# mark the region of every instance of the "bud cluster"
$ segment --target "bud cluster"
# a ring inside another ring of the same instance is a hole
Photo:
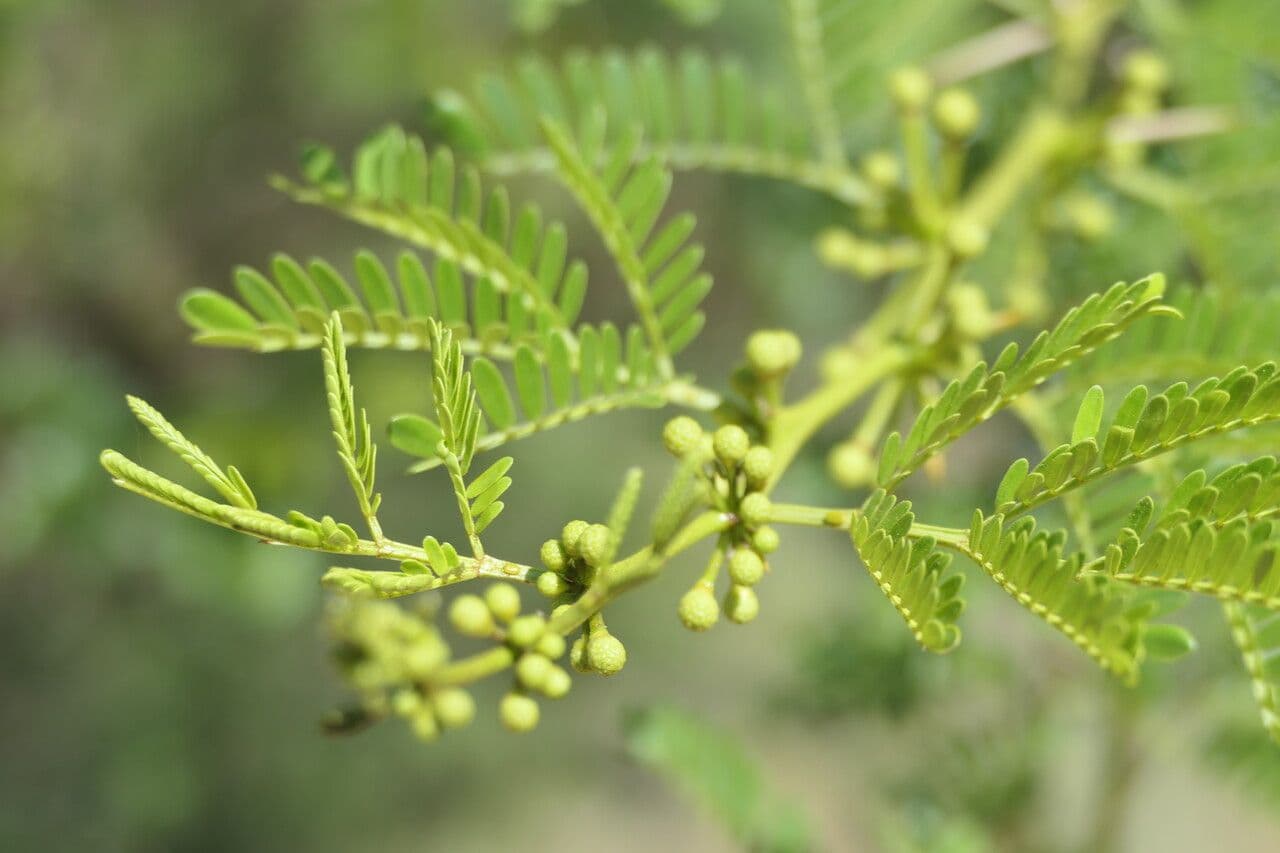
[[[694,631],[707,630],[717,622],[722,609],[731,621],[742,624],[752,621],[759,613],[759,604],[755,589],[769,569],[766,557],[778,548],[778,534],[768,523],[773,508],[766,492],[775,468],[772,450],[762,444],[754,444],[744,428],[733,424],[722,426],[708,436],[692,418],[681,416],[669,421],[663,433],[666,448],[680,459],[695,455],[703,460],[701,470],[712,506],[737,518],[737,523],[722,534],[720,544],[707,571],[680,600],[677,611],[682,624]],[[721,603],[717,600],[715,585],[722,563],[726,563],[730,585]]]
[[[422,740],[434,740],[442,730],[466,726],[475,716],[475,703],[470,694],[460,687],[434,684],[433,679],[450,659],[450,650],[427,614],[414,613],[392,603],[358,598],[335,601],[330,620],[335,639],[334,656],[347,680],[360,696],[362,717],[376,719],[392,714],[406,720]]]

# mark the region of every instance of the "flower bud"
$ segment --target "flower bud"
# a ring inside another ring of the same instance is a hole
[[[934,105],[933,114],[935,124],[942,134],[954,140],[961,140],[971,135],[977,127],[981,116],[980,108],[976,99],[967,89],[951,88],[940,93]]]
[[[535,728],[538,723],[540,714],[536,701],[524,694],[513,691],[505,694],[500,703],[499,713],[502,724],[511,731],[520,732],[527,732]]]
[[[507,638],[510,643],[521,648],[527,648],[535,644],[545,632],[546,624],[544,617],[537,614],[529,614],[518,618],[512,621],[508,629]]]
[[[729,558],[728,565],[728,573],[734,584],[751,587],[755,585],[762,579],[765,569],[764,563],[760,556],[748,548],[738,548],[733,551]]]
[[[562,573],[566,567],[568,558],[560,541],[555,539],[550,539],[543,543],[540,550],[540,558],[544,566],[551,572]]]
[[[902,167],[896,155],[889,151],[883,150],[877,150],[869,153],[862,159],[861,164],[862,171],[867,180],[881,189],[889,189],[898,185],[902,177]]]
[[[428,709],[422,708],[411,717],[411,726],[415,736],[425,742],[431,742],[437,739],[439,735],[439,726],[434,714]]]
[[[742,461],[745,457],[750,447],[750,440],[745,430],[736,425],[726,425],[717,429],[713,436],[713,449],[717,457],[726,465],[731,466]]]
[[[484,593],[485,602],[494,617],[504,622],[509,622],[517,617],[520,611],[521,604],[519,592],[514,586],[508,583],[500,582],[491,585]]]
[[[772,452],[767,446],[757,445],[748,451],[743,460],[743,470],[750,484],[758,486],[766,482],[774,471],[774,457]]]
[[[569,658],[570,664],[574,670],[583,673],[591,672],[592,669],[587,658],[587,641],[585,635],[579,635],[574,641],[570,649]]]
[[[515,666],[515,674],[518,681],[523,687],[536,690],[540,688],[552,666],[551,661],[543,655],[535,653],[526,653],[519,658]]]
[[[401,717],[409,718],[415,715],[420,709],[422,705],[421,695],[416,689],[408,688],[396,690],[391,699],[391,709],[394,714]]]
[[[746,343],[746,358],[751,369],[761,377],[776,377],[792,369],[801,358],[802,348],[799,340],[794,333],[784,330],[760,330],[751,334]]]
[[[828,457],[828,469],[837,483],[844,487],[851,488],[865,485],[874,481],[877,471],[877,465],[865,447],[854,441],[848,441],[834,446]]]
[[[731,587],[726,596],[724,609],[728,618],[732,621],[739,624],[745,624],[755,619],[759,612],[759,603],[755,591],[747,586],[736,585]]]
[[[535,647],[538,652],[551,660],[555,660],[561,657],[565,653],[566,643],[564,637],[559,634],[549,631],[544,633],[537,642]]]
[[[1125,58],[1122,74],[1126,83],[1136,89],[1153,94],[1161,92],[1169,85],[1169,66],[1156,52],[1145,50],[1136,50]]]
[[[627,655],[624,645],[615,637],[605,631],[596,630],[587,644],[586,656],[591,669],[606,677],[617,673],[625,666]]]
[[[682,415],[668,421],[663,430],[662,437],[664,445],[669,452],[678,458],[682,458],[697,448],[701,442],[703,435],[702,427],[691,417]]]
[[[571,558],[579,558],[581,554],[578,548],[578,542],[582,534],[589,527],[588,523],[582,520],[572,520],[565,525],[562,531],[561,542],[564,550]]]
[[[589,566],[598,567],[603,566],[609,556],[612,534],[608,527],[602,524],[592,524],[584,530],[578,540],[577,548],[581,557]]]
[[[463,728],[472,721],[475,715],[476,708],[474,700],[470,693],[460,687],[448,687],[438,691],[432,696],[431,703],[440,725],[447,729]]]
[[[924,70],[917,67],[904,67],[891,74],[889,84],[891,96],[899,108],[904,111],[918,111],[926,105],[932,93],[932,82],[929,76]]]
[[[747,526],[754,527],[765,524],[769,521],[772,510],[772,504],[768,497],[762,493],[757,492],[746,495],[739,504],[739,517]]]
[[[567,580],[560,575],[550,571],[539,574],[535,582],[536,587],[541,594],[548,598],[556,598],[568,590],[569,584]]]
[[[495,627],[490,609],[478,595],[467,594],[456,597],[449,608],[450,623],[458,633],[470,637],[485,637],[491,635]]]
[[[778,548],[780,544],[780,540],[779,535],[774,527],[766,526],[762,526],[752,535],[752,548],[757,552],[763,555],[767,555],[775,552]]]
[[[951,287],[946,294],[946,300],[951,316],[951,321],[959,335],[966,340],[980,340],[990,333],[995,321],[985,293],[979,285],[961,282]]]
[[[948,245],[953,253],[963,260],[974,258],[982,253],[987,247],[989,236],[987,229],[979,223],[970,219],[961,218],[953,221],[947,228],[946,238]]]
[[[720,609],[711,584],[701,580],[683,595],[677,609],[678,616],[685,627],[693,631],[704,631],[709,629],[718,621]]]
[[[556,699],[561,698],[569,692],[572,684],[572,680],[568,672],[561,667],[552,665],[543,681],[541,691],[549,698]]]

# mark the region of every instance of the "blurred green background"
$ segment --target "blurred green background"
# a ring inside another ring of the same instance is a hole
[[[571,45],[697,44],[747,57],[754,73],[786,82],[790,69],[779,8],[767,0],[731,0],[705,23],[657,0],[571,3],[552,21],[553,3],[410,0],[28,0],[0,0],[0,572],[0,850],[400,851],[734,849],[723,829],[628,755],[620,725],[624,709],[666,704],[688,710],[742,742],[779,798],[801,803],[817,847],[842,850],[1076,849],[1088,843],[1113,744],[1100,720],[1122,702],[1142,754],[1119,826],[1124,850],[1280,849],[1280,768],[1264,744],[1221,720],[1254,723],[1245,680],[1205,614],[1205,646],[1190,663],[1160,670],[1138,696],[1122,700],[1073,648],[996,595],[975,591],[965,646],[946,660],[917,655],[841,537],[803,531],[788,534],[757,623],[694,637],[678,628],[673,609],[694,562],[627,598],[610,624],[632,651],[626,673],[610,682],[581,678],[533,736],[507,736],[485,710],[474,728],[424,747],[394,723],[350,739],[325,739],[315,722],[343,693],[325,663],[318,556],[268,549],[113,490],[96,460],[105,445],[160,465],[160,455],[123,405],[126,391],[149,399],[213,454],[244,469],[265,505],[350,513],[349,498],[331,450],[315,353],[263,356],[191,347],[173,308],[180,291],[199,284],[223,289],[235,263],[264,264],[272,251],[324,255],[345,270],[356,246],[391,247],[358,227],[292,205],[265,185],[269,172],[290,170],[301,141],[320,138],[344,149],[385,120],[415,124],[428,91],[468,82],[533,48],[554,57]],[[797,328],[814,352],[857,319],[873,292],[817,265],[811,239],[835,212],[807,192],[766,183],[689,174],[678,179],[677,204],[697,210],[717,285],[709,327],[687,362],[712,385],[727,373],[748,330],[763,323]],[[1176,278],[1214,276],[1245,292],[1275,278],[1274,197],[1262,193],[1206,214],[1193,258],[1180,223],[1124,207],[1114,240],[1064,250],[1055,286],[1076,293],[1163,267]],[[600,514],[629,459],[662,476],[653,440],[664,416],[642,412],[576,426],[517,447],[516,486],[492,546],[501,553],[529,553],[569,517]],[[1272,110],[1280,97],[1280,15],[1251,0],[1149,1],[1133,32],[1160,39],[1188,99]],[[992,3],[868,4],[874,22],[857,75],[855,151],[883,139],[885,71],[1007,17]],[[356,353],[354,371],[374,421],[426,404],[426,360],[411,355]],[[954,454],[952,487],[932,500],[943,517],[979,502],[1022,432],[1006,422]],[[386,525],[410,538],[455,522],[437,480],[391,476],[401,461],[385,451]],[[1174,169],[1275,170],[1275,132],[1186,145],[1166,158]],[[594,269],[608,269],[583,222],[546,181],[519,180],[514,195],[537,197],[565,218]],[[1012,121],[1027,75],[1014,71],[978,86],[997,127]],[[784,491],[816,502],[850,500],[826,482],[818,453],[799,464]],[[617,317],[624,305],[597,274],[587,314]]]

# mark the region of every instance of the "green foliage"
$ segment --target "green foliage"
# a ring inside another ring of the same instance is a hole
[[[928,537],[911,540],[910,533],[915,518],[909,501],[900,501],[879,489],[867,499],[852,527],[852,539],[860,557],[881,589],[901,615],[918,641],[925,649],[936,652],[948,652],[960,642],[960,629],[954,624],[965,606],[959,594],[965,576],[949,571],[950,556],[935,550],[936,542]]]
[[[1240,652],[1243,663],[1251,681],[1253,697],[1261,716],[1263,727],[1274,742],[1280,743],[1280,673],[1276,663],[1280,658],[1280,617],[1264,608],[1228,602],[1224,604],[1224,611],[1231,630],[1232,637]]]
[[[630,54],[615,50],[593,53],[570,51],[559,69],[534,56],[523,60],[506,76],[486,75],[477,82],[472,100],[448,90],[434,96],[428,120],[456,145],[470,145],[486,169],[498,174],[552,171],[557,159],[537,125],[540,117],[556,122],[572,137],[588,164],[601,167],[609,156],[625,155],[638,164],[654,157],[678,169],[707,169],[791,180],[829,194],[845,203],[858,203],[868,194],[857,174],[826,168],[814,159],[814,145],[807,130],[788,116],[785,102],[776,90],[752,81],[740,60],[710,57],[700,50],[687,49],[674,58],[652,47]],[[618,147],[632,136],[636,140],[626,147]]]
[[[1082,561],[1081,554],[1064,554],[1066,531],[1037,531],[1034,519],[1026,518],[1010,523],[1000,514],[988,518],[976,510],[967,541],[956,545],[1021,605],[1067,636],[1105,669],[1129,681],[1136,681],[1143,656],[1143,634],[1151,609],[1146,603],[1127,596],[1103,579],[1077,580]]]
[[[1100,430],[1103,393],[1097,385],[1087,396],[1076,416],[1073,442],[1053,448],[1033,470],[1024,458],[1014,463],[1003,477],[996,499],[997,511],[1011,516],[1030,510],[1067,492],[1164,453],[1181,448],[1194,441],[1220,436],[1238,429],[1275,423],[1280,417],[1280,377],[1275,377],[1275,362],[1266,362],[1254,368],[1239,367],[1223,376],[1206,379],[1192,389],[1184,382],[1175,383],[1160,394],[1151,395],[1145,386],[1137,386],[1126,395],[1107,427]]]
[[[692,799],[718,819],[739,843],[747,849],[777,853],[812,849],[806,818],[801,808],[783,797],[766,783],[753,759],[735,739],[689,715],[671,708],[655,707],[629,714],[624,723],[628,752],[640,762],[667,776]]]
[[[881,455],[879,481],[884,488],[892,488],[940,449],[983,422],[1063,368],[1121,334],[1130,325],[1144,316],[1176,313],[1160,302],[1164,287],[1163,276],[1154,276],[1130,285],[1116,284],[1104,294],[1093,294],[1080,305],[1070,310],[1051,331],[1042,331],[1023,352],[1014,342],[1005,347],[989,368],[984,361],[974,366],[962,380],[953,380],[937,401],[924,407],[904,440],[896,431],[887,438]]]
[[[377,449],[371,438],[371,430],[365,410],[356,408],[339,318],[335,313],[329,322],[323,347],[324,380],[330,417],[339,457],[356,497],[362,513],[368,521],[375,539],[381,538],[381,531],[375,517],[382,498],[375,491]]]

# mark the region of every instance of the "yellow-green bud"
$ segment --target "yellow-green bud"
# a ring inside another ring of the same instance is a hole
[[[529,614],[513,620],[508,630],[507,637],[509,642],[518,647],[525,648],[532,646],[542,637],[546,628],[546,620],[539,614]]]
[[[867,450],[858,442],[848,441],[834,446],[828,457],[828,468],[833,478],[842,486],[850,488],[865,485],[873,481],[876,475],[877,467]]]
[[[495,627],[490,609],[478,595],[466,594],[457,597],[450,606],[449,613],[450,622],[458,633],[471,637],[485,637],[491,635]]]
[[[1113,223],[1112,210],[1102,199],[1089,194],[1082,193],[1071,196],[1065,203],[1066,213],[1074,231],[1082,240],[1096,240],[1111,230]]]
[[[448,687],[437,691],[432,697],[432,705],[439,723],[446,729],[454,729],[466,726],[474,719],[476,708],[474,700],[470,693],[459,687]]]
[[[572,520],[565,525],[562,531],[561,541],[564,550],[570,557],[577,558],[581,557],[581,553],[578,547],[579,538],[589,526],[587,522],[582,520]]]
[[[934,105],[933,114],[935,123],[942,134],[956,140],[963,139],[972,134],[977,127],[981,114],[978,102],[967,89],[951,88],[940,93]]]
[[[602,524],[592,524],[585,529],[578,540],[578,550],[582,559],[589,565],[595,567],[602,566],[608,558],[610,549],[612,534],[608,527]]]
[[[948,245],[954,254],[963,260],[973,258],[981,254],[987,247],[989,236],[987,229],[979,223],[970,219],[961,218],[955,220],[948,226],[946,237]]]
[[[439,726],[434,714],[428,709],[422,707],[411,719],[411,726],[415,736],[426,743],[436,740],[439,735]]]
[[[755,591],[748,586],[734,585],[727,594],[725,601],[725,611],[728,618],[732,621],[739,624],[745,624],[755,619],[759,612],[759,603]]]
[[[746,343],[746,358],[751,369],[757,374],[763,377],[775,377],[792,369],[798,362],[803,351],[799,339],[794,333],[784,330],[760,330],[751,334]]]
[[[774,457],[772,451],[767,446],[759,445],[751,448],[746,454],[743,460],[743,470],[750,484],[759,485],[767,481],[774,471]]]
[[[586,657],[591,669],[606,677],[617,673],[625,666],[627,655],[624,645],[617,638],[606,632],[596,630],[587,644]]]
[[[727,465],[734,465],[744,459],[750,447],[750,439],[745,430],[736,425],[726,425],[717,429],[713,436],[713,449],[717,457]]]
[[[421,695],[417,690],[409,688],[402,688],[394,692],[391,701],[391,710],[398,716],[408,718],[416,714],[422,706]]]
[[[900,109],[906,111],[918,111],[926,105],[932,93],[932,82],[927,72],[917,67],[905,67],[894,72],[890,78],[889,85],[892,98]]]
[[[563,636],[549,631],[542,635],[535,647],[538,652],[551,660],[555,660],[561,657],[565,653],[566,647],[566,642]]]
[[[567,564],[567,556],[560,541],[555,539],[550,539],[543,543],[540,550],[540,558],[543,564],[549,571],[558,573],[563,572]]]
[[[585,635],[581,635],[574,640],[570,648],[569,661],[574,670],[582,673],[591,672],[592,669],[587,658],[587,641]]]
[[[528,732],[537,726],[540,714],[539,707],[536,701],[526,695],[516,692],[509,692],[502,698],[499,708],[499,713],[502,724],[511,731],[520,732]]]
[[[499,582],[488,587],[484,593],[485,602],[494,617],[504,622],[510,622],[520,613],[521,604],[519,592],[513,585],[503,582]]]
[[[1151,93],[1159,93],[1167,87],[1169,80],[1169,66],[1158,54],[1148,50],[1138,50],[1128,55],[1124,61],[1123,74],[1125,82],[1136,89]]]
[[[889,189],[896,186],[900,183],[902,175],[902,167],[896,155],[889,151],[883,150],[877,150],[869,153],[862,159],[861,166],[864,176],[873,184],[883,189]]]
[[[746,495],[739,504],[739,516],[746,525],[753,527],[765,524],[769,521],[772,510],[772,504],[768,497],[759,492]]]
[[[566,670],[558,666],[552,666],[543,681],[541,689],[544,695],[553,699],[561,698],[569,692],[572,684],[572,679]]]
[[[515,666],[515,674],[517,679],[522,686],[532,689],[539,689],[552,666],[551,661],[545,656],[535,653],[526,653],[520,657]]]
[[[752,546],[754,550],[763,555],[774,553],[778,548],[780,544],[780,540],[779,535],[774,527],[766,526],[762,526],[752,535]]]
[[[720,608],[711,585],[705,582],[699,582],[684,594],[680,600],[677,611],[680,620],[686,628],[695,631],[704,631],[709,629],[718,621]]]
[[[568,581],[560,575],[553,572],[548,571],[538,575],[535,583],[536,587],[541,594],[548,598],[555,598],[567,591],[569,587]]]
[[[728,565],[729,576],[734,583],[743,586],[754,586],[762,579],[765,569],[764,563],[760,556],[748,548],[738,548],[733,551],[729,558]]]
[[[979,285],[963,282],[953,286],[947,293],[946,299],[951,315],[952,322],[961,337],[970,340],[977,340],[986,336],[990,331],[995,321],[985,293]]]
[[[662,437],[664,445],[669,452],[678,458],[681,458],[698,448],[704,435],[702,427],[691,417],[682,415],[668,421],[663,430]]]

